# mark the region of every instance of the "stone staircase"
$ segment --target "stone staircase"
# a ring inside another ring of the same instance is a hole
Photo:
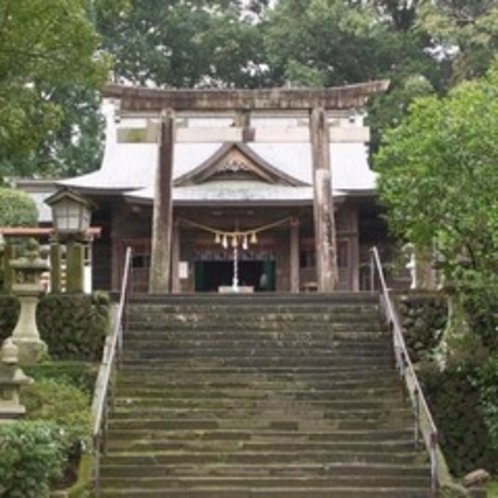
[[[392,362],[389,336],[381,325],[374,297],[358,294],[244,295],[215,295],[135,297],[129,305],[128,330],[125,337],[125,359],[117,381],[116,403],[109,420],[108,451],[102,462],[101,497],[222,498],[367,498],[425,498],[430,496],[430,473],[425,452],[416,449],[413,442],[413,420]]]

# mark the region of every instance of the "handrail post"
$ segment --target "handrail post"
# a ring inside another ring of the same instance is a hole
[[[437,456],[438,438],[438,434],[436,430],[432,430],[430,435],[431,457],[431,487],[432,497],[434,498],[438,496],[438,469]]]
[[[420,439],[419,427],[420,425],[420,409],[419,392],[417,388],[414,388],[413,397],[413,408],[415,417],[414,428],[414,433],[415,447],[418,447]]]
[[[373,294],[375,291],[375,283],[374,285],[375,279],[375,264],[374,255],[373,251],[371,251],[370,256],[370,274],[369,278],[370,280],[370,292]]]

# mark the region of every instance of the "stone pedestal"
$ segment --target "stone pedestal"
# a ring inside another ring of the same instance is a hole
[[[18,322],[12,334],[12,340],[19,350],[19,364],[29,364],[38,362],[45,352],[47,348],[45,343],[41,340],[36,321],[36,308],[38,303],[39,297],[43,290],[41,282],[41,275],[50,268],[45,261],[39,258],[39,247],[36,241],[31,240],[28,245],[25,257],[11,260],[10,265],[13,270],[14,276],[14,281],[12,287],[13,292],[18,296],[21,308]]]
[[[25,412],[25,408],[20,402],[19,393],[22,386],[32,382],[31,378],[26,376],[22,370],[17,366],[18,360],[18,349],[13,342],[11,337],[4,341],[0,356],[0,422],[8,421],[22,416]]]

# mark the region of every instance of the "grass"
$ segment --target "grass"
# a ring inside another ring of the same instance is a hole
[[[487,498],[498,498],[498,481],[496,480],[494,480],[489,483],[487,487]]]

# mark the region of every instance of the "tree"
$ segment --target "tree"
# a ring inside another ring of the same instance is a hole
[[[28,163],[37,147],[44,142],[47,136],[56,131],[66,116],[64,108],[57,99],[62,89],[70,88],[73,94],[90,89],[97,89],[107,78],[107,64],[105,56],[98,51],[100,39],[90,19],[90,8],[108,4],[110,0],[91,1],[83,0],[1,0],[0,5],[0,110],[2,118],[0,125],[0,174],[14,174],[21,161]]]
[[[38,222],[38,211],[34,201],[30,198],[28,194],[23,191],[17,189],[2,187],[0,190],[0,227],[11,227],[36,226]]]
[[[159,0],[131,0],[130,9],[116,19],[99,20],[99,28],[104,37],[104,47],[114,55],[114,79],[141,85],[163,86],[179,88],[186,87],[221,87],[225,86],[248,87],[262,86],[265,78],[263,65],[264,53],[257,22],[253,22],[255,16],[263,15],[266,2],[261,0],[252,3],[252,16],[247,16],[241,2],[225,0],[199,0],[187,2],[177,0],[166,2]]]
[[[451,74],[453,83],[481,76],[490,68],[498,48],[498,7],[495,0],[440,0],[436,2],[424,1],[420,10],[420,18],[419,23],[430,35],[431,40],[430,51],[441,60],[451,61]]]
[[[379,152],[374,157],[375,167],[380,171],[379,194],[387,210],[387,218],[394,233],[421,248],[431,248],[436,244],[444,276],[467,300],[467,304],[473,307],[473,318],[482,321],[482,332],[485,342],[494,343],[496,335],[492,321],[484,322],[490,315],[490,308],[498,295],[498,205],[496,201],[498,184],[498,64],[484,78],[459,84],[443,99],[434,96],[418,99],[410,108],[409,116],[397,127],[386,134]]]

